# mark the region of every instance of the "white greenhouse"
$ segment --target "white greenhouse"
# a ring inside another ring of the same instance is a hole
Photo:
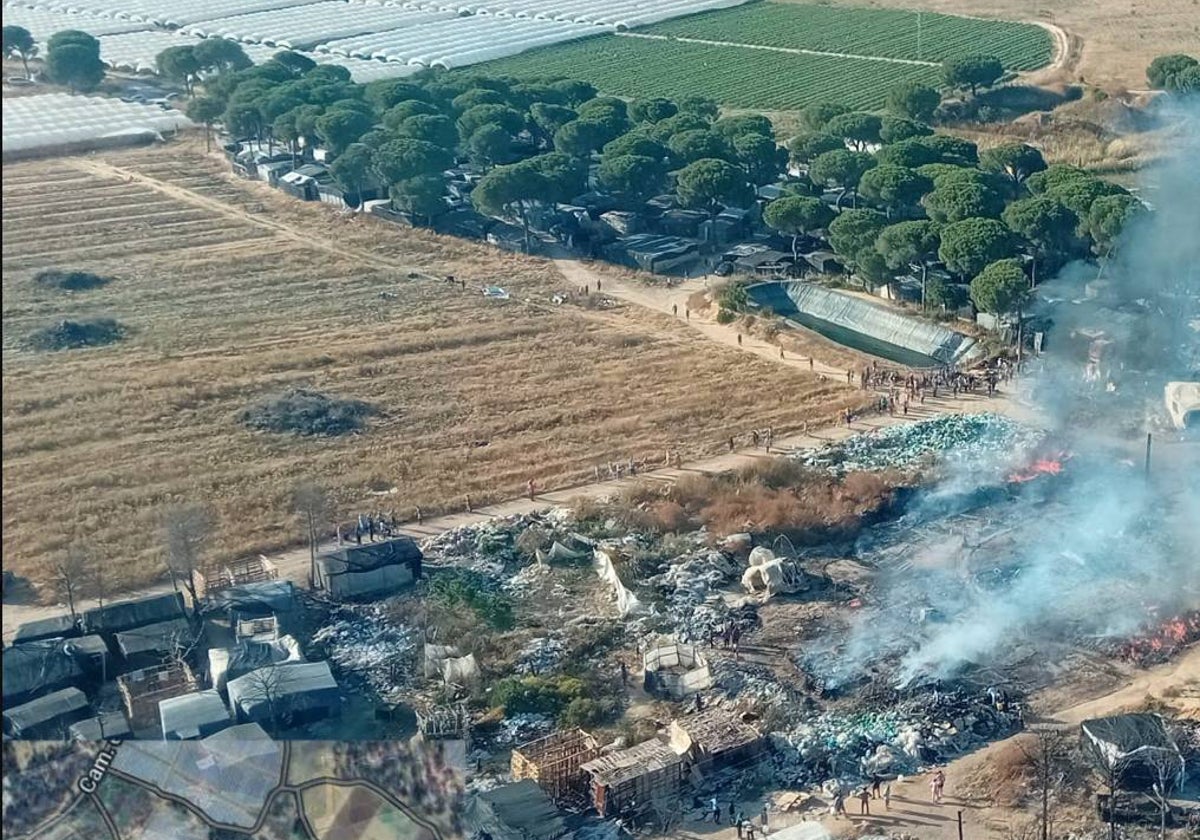
[[[55,93],[15,98],[5,98],[2,103],[3,133],[3,149],[5,157],[43,149],[70,147],[74,149],[152,139],[193,125],[181,112],[152,106],[122,102],[115,99]]]

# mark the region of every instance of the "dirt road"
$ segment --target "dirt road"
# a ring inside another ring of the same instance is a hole
[[[673,467],[664,467],[639,474],[633,478],[602,480],[577,487],[536,494],[535,499],[522,498],[480,507],[472,511],[431,518],[420,523],[408,522],[399,528],[400,532],[421,540],[461,526],[565,504],[576,498],[599,498],[612,495],[643,481],[671,483],[686,475],[719,473],[740,467],[785,451],[826,445],[856,434],[867,433],[899,423],[918,421],[946,413],[1001,412],[1020,413],[1020,407],[1002,393],[994,398],[971,395],[949,398],[928,399],[926,405],[913,407],[908,417],[869,416],[855,420],[851,426],[826,426],[779,438],[770,453],[762,449],[740,448],[722,455]],[[3,612],[3,639],[8,642],[20,624],[65,614],[66,604],[40,605],[5,601]],[[290,551],[269,556],[282,577],[307,586],[310,558],[307,547],[299,547]],[[173,591],[171,582],[166,581],[154,587],[120,594],[123,599]],[[724,328],[714,324],[713,339],[725,341]],[[761,352],[747,340],[741,349],[747,352]],[[77,605],[77,609],[89,609],[95,603],[87,601]],[[320,547],[322,551],[336,548],[330,541]],[[613,295],[621,296],[614,288]]]

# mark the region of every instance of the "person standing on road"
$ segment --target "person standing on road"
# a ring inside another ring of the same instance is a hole
[[[860,804],[860,815],[870,815],[869,807],[871,796],[867,788],[864,786],[859,790],[858,797]]]
[[[741,347],[743,342],[742,339],[742,334],[738,332],[737,337],[737,343],[739,347]]]
[[[673,304],[672,306],[673,314],[676,318],[678,314],[678,308],[677,304]]]
[[[884,804],[885,810],[886,811],[890,810],[891,790],[891,786],[889,782],[884,788],[882,796]]]
[[[534,501],[536,496],[535,487],[535,482],[532,477],[528,479],[527,484],[528,498],[529,496],[530,501]]]

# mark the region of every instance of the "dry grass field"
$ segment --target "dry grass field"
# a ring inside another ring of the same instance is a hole
[[[296,543],[301,530],[288,511],[290,490],[299,480],[317,479],[333,491],[343,516],[371,505],[407,518],[418,503],[428,513],[461,508],[468,492],[477,503],[519,495],[530,476],[547,490],[590,479],[594,465],[618,458],[660,459],[668,447],[689,458],[719,451],[730,433],[771,425],[782,431],[835,414],[858,397],[841,386],[716,345],[668,317],[625,305],[599,309],[549,301],[564,282],[552,264],[337,212],[235,179],[190,141],[163,147],[3,167],[3,548],[6,568],[43,582],[57,553],[76,542],[104,561],[114,585],[140,583],[161,574],[161,510],[174,502],[209,503],[220,521],[210,549],[220,558]],[[298,385],[370,402],[382,411],[360,435],[313,439],[247,431],[235,414],[258,397]],[[119,345],[57,352],[32,352],[23,343],[30,332],[61,318],[114,317],[130,331]],[[51,291],[31,281],[44,268],[84,269],[114,278],[107,286],[82,292]],[[409,279],[410,270],[467,278],[467,290],[432,279]],[[509,301],[486,300],[480,287],[495,283],[512,292]],[[371,502],[371,491],[396,490]]]
[[[1200,43],[1200,0],[989,0],[981,3],[976,0],[832,0],[838,4],[885,8],[920,9],[943,13],[1051,23],[1062,27],[1083,43],[1074,45],[1061,81],[1084,81],[1104,88],[1137,90],[1146,87],[1145,68],[1154,57],[1163,53],[1184,52],[1195,54]]]

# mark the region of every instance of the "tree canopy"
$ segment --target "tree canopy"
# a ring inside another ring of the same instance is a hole
[[[673,101],[663,98],[651,98],[635,101],[629,108],[629,115],[632,120],[641,123],[657,123],[676,114],[679,110],[677,105]]]
[[[1014,315],[1019,313],[1030,297],[1031,292],[1028,280],[1018,259],[1008,258],[993,262],[985,266],[973,279],[970,284],[970,296],[973,303],[979,310],[998,316]]]
[[[808,132],[796,136],[787,144],[792,160],[798,163],[807,164],[817,157],[826,152],[845,149],[845,142],[840,138],[821,132]]]
[[[679,171],[676,177],[676,188],[680,201],[686,206],[714,210],[721,204],[743,206],[753,199],[753,189],[741,168],[723,160],[708,158],[693,162]]]
[[[705,158],[719,159],[732,162],[734,155],[729,142],[722,136],[708,129],[696,129],[698,130],[685,131],[672,136],[667,144],[677,164],[683,166]]]
[[[767,205],[763,213],[764,222],[773,229],[783,234],[792,236],[792,247],[794,259],[798,260],[797,246],[799,237],[827,227],[833,221],[835,213],[829,207],[817,198],[796,196],[786,196],[775,200]]]
[[[978,55],[969,55],[947,59],[943,65],[943,77],[946,84],[952,87],[969,88],[973,96],[979,87],[990,87],[1004,75],[1004,69],[1000,60],[992,56]]]
[[[934,133],[932,128],[924,123],[903,117],[889,115],[882,117],[879,135],[882,143],[890,144],[913,138],[930,136]]]
[[[876,144],[880,142],[880,133],[882,125],[882,121],[880,117],[874,114],[859,112],[852,112],[835,116],[826,123],[823,130],[832,135],[842,138],[860,151],[870,144]]]
[[[998,219],[1004,207],[1004,201],[1001,195],[983,184],[973,181],[956,179],[944,181],[925,197],[923,203],[930,218],[941,223],[959,222],[965,219],[981,217]]]
[[[31,78],[28,63],[29,59],[36,56],[38,49],[36,42],[31,33],[23,27],[15,25],[4,25],[3,30],[3,56],[7,59],[19,58],[22,63],[26,79]]]
[[[949,269],[962,277],[972,277],[988,264],[1005,257],[1013,251],[1013,233],[999,220],[984,218],[971,218],[945,225],[940,232],[939,258]]]
[[[889,218],[893,212],[902,211],[916,206],[923,195],[931,189],[932,185],[929,179],[908,168],[892,165],[879,165],[862,174],[858,187],[860,194],[875,201],[884,207]]]
[[[883,214],[870,209],[854,209],[844,211],[829,224],[829,241],[837,253],[856,266],[866,251],[875,254],[875,244],[877,238],[887,224]]]
[[[98,40],[86,33],[72,30],[65,30],[54,35],[49,39],[46,57],[46,73],[51,80],[69,87],[72,92],[93,90],[104,78],[104,66],[101,60]]]
[[[848,107],[835,103],[815,103],[804,108],[801,113],[801,121],[808,130],[815,132],[824,132],[828,123],[834,118],[850,111]]]
[[[1180,77],[1183,73],[1183,81],[1188,78],[1187,71],[1194,71],[1200,64],[1200,60],[1188,54],[1175,53],[1156,57],[1147,68],[1146,76],[1151,88],[1173,91],[1181,88]]]
[[[979,154],[980,165],[984,170],[1001,174],[1016,184],[1020,184],[1032,174],[1045,170],[1047,166],[1040,151],[1026,144],[1014,143],[1006,143],[985,150]]]
[[[604,154],[598,172],[598,178],[602,186],[625,197],[634,203],[642,202],[659,194],[664,187],[666,171],[660,159],[633,154],[617,155]]]
[[[941,96],[935,88],[916,82],[906,82],[892,88],[887,94],[886,108],[891,113],[923,123],[929,123],[941,102]]]
[[[810,164],[809,173],[814,184],[839,187],[848,192],[855,192],[863,174],[876,165],[876,159],[866,152],[854,152],[843,149],[827,152],[819,156]]]

